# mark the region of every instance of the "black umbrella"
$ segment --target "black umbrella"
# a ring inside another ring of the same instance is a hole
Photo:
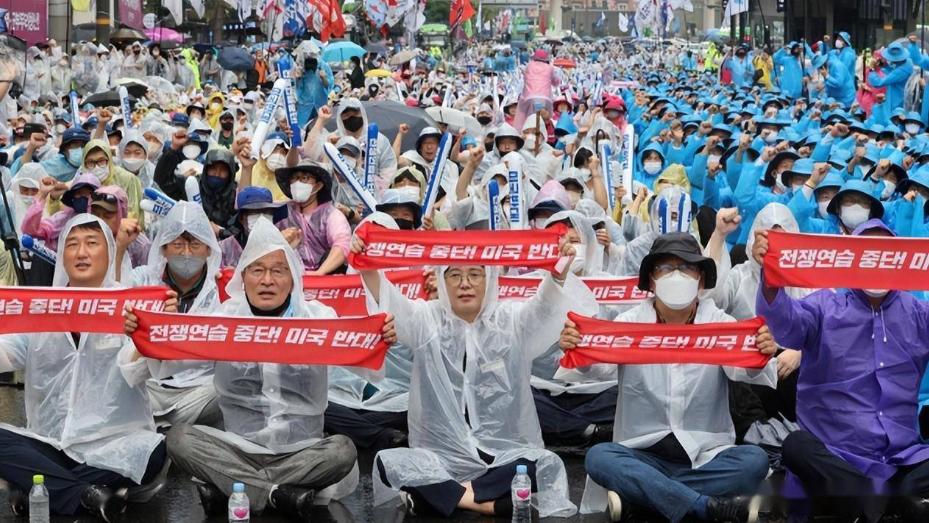
[[[96,93],[88,97],[82,102],[82,106],[88,104],[98,107],[115,107],[120,105],[120,100],[117,88],[112,90]],[[134,102],[136,99],[130,94],[128,96],[130,103]]]
[[[403,138],[401,150],[414,149],[420,132],[427,127],[437,127],[436,123],[423,109],[416,107],[410,107],[395,101],[375,101],[371,102],[362,102],[368,122],[378,124],[379,131],[392,141],[396,136],[400,124],[405,123],[409,125],[411,130]],[[337,126],[336,118],[334,118],[327,123],[326,128],[330,131],[336,130]]]
[[[228,70],[235,71],[247,71],[253,69],[255,65],[255,60],[246,49],[239,47],[226,47],[221,49],[218,58],[219,65]]]
[[[126,87],[129,94],[135,98],[140,98],[145,96],[149,89],[148,85],[141,81],[133,79],[126,79],[118,81],[119,84]]]
[[[149,39],[141,32],[132,28],[124,27],[113,33],[110,37],[110,41],[114,43],[124,43],[122,44],[131,43],[137,41],[144,41]]]
[[[388,55],[388,48],[384,42],[370,42],[364,47],[368,52],[374,54],[378,54],[384,56]]]

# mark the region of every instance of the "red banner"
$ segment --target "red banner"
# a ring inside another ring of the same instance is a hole
[[[0,287],[0,334],[46,332],[71,332],[120,334],[124,332],[123,310],[127,304],[138,310],[162,311],[168,289],[164,287],[139,287],[127,289],[88,288],[20,287]]]
[[[120,25],[132,27],[139,30],[143,30],[143,24],[142,20],[143,16],[142,9],[142,4],[141,0],[118,0],[118,8]]]
[[[904,290],[929,290],[929,239],[799,234],[771,230],[768,234],[769,247],[764,260],[764,276],[767,284],[776,287],[832,288],[874,288]]]
[[[359,274],[347,275],[342,274],[336,275],[319,276],[304,274],[303,279],[304,297],[308,300],[317,300],[324,304],[333,308],[340,317],[368,315],[365,301],[366,295]],[[407,270],[385,271],[387,278],[398,287],[403,294],[411,299],[426,298],[423,271],[419,269]],[[224,289],[233,276],[234,268],[222,268],[220,278],[217,283],[219,287],[221,301],[226,301],[229,297]]]
[[[320,365],[353,366],[378,369],[382,366],[389,344],[383,340],[381,333],[386,315],[382,314],[363,318],[315,319],[198,316],[151,312],[137,312],[139,327],[132,337],[138,351],[146,357],[162,360],[193,360],[255,362],[300,365]]]
[[[0,0],[0,8],[5,14],[2,20],[6,28],[6,33],[22,39],[29,45],[46,42],[48,37],[48,0]]]
[[[560,363],[565,368],[583,367],[598,363],[625,364],[705,364],[752,368],[762,368],[771,358],[759,352],[755,344],[755,334],[764,323],[761,317],[739,322],[680,325],[645,323],[626,323],[601,320],[570,313],[568,318],[576,324],[581,335],[581,341],[575,349],[567,350]]]
[[[590,288],[599,304],[604,305],[631,304],[639,303],[652,295],[637,288],[638,277],[630,278],[582,278],[583,282]],[[524,277],[508,277],[504,276],[499,278],[498,293],[500,299],[514,299],[519,300],[531,298],[536,292],[542,280],[538,278]]]
[[[511,266],[553,269],[560,258],[559,242],[566,229],[563,225],[541,230],[467,231],[409,231],[388,229],[375,224],[367,223],[357,229],[355,234],[365,242],[366,248],[363,254],[350,253],[349,262],[352,267],[361,270],[411,267],[429,265],[488,265]]]

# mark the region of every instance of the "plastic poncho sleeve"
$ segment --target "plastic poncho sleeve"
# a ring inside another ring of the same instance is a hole
[[[921,380],[918,392],[917,423],[917,428],[920,438],[923,443],[929,443],[929,370],[925,371]]]
[[[756,314],[764,318],[776,342],[782,346],[794,348],[798,350],[808,350],[817,348],[820,334],[823,314],[822,301],[832,294],[831,290],[818,291],[800,300],[791,298],[783,289],[778,289],[775,297],[769,304],[764,295],[764,273],[762,269],[762,276],[756,297]]]
[[[557,341],[569,311],[573,311],[587,315],[597,314],[598,307],[591,292],[582,281],[573,274],[569,274],[564,283],[560,285],[555,282],[550,274],[546,274],[535,296],[518,306],[515,322],[515,329],[519,334],[518,338],[532,360],[544,354],[551,345]]]
[[[28,334],[8,334],[6,335],[0,335],[0,373],[20,370],[25,368],[28,348]]]
[[[432,309],[439,305],[438,301],[411,300],[405,296],[380,272],[379,302],[375,302],[372,297],[372,293],[366,291],[368,313],[373,314],[386,311],[394,316],[395,328],[397,335],[397,342],[409,348],[414,353],[424,348],[429,340],[434,334],[438,319]]]
[[[814,148],[810,157],[815,162],[826,162],[829,158],[833,147],[834,139],[831,134],[826,134]]]
[[[117,356],[117,364],[122,375],[126,382],[132,387],[142,386],[152,375],[149,370],[146,358],[142,357],[137,358],[135,362],[130,360],[136,351],[133,343],[127,339]]]

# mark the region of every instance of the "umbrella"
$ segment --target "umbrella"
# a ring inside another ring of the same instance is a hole
[[[114,43],[130,43],[136,41],[141,41],[148,40],[148,37],[139,31],[131,28],[122,28],[114,32],[110,37],[110,41]]]
[[[388,64],[391,65],[400,65],[410,61],[418,56],[417,52],[413,50],[403,50],[398,53],[394,55],[389,59]]]
[[[576,67],[575,61],[569,58],[565,57],[559,57],[554,60],[553,65],[561,68],[572,69]]]
[[[390,71],[383,69],[371,69],[365,73],[365,77],[382,78],[386,78],[391,76]]]
[[[481,126],[477,120],[469,114],[459,110],[447,107],[434,106],[426,108],[425,112],[437,122],[446,124],[454,130],[465,129],[470,133],[474,135],[481,135]]]
[[[366,45],[365,49],[370,53],[374,54],[387,55],[388,53],[388,48],[384,42],[371,42]]]
[[[116,81],[118,85],[126,87],[129,94],[137,99],[145,96],[149,89],[149,85],[142,81],[130,78],[121,78]]]
[[[414,149],[420,132],[427,127],[435,127],[436,123],[423,109],[415,107],[409,107],[404,104],[394,101],[366,101],[361,103],[365,110],[368,122],[378,123],[379,131],[392,141],[395,137],[402,122],[410,125],[410,130],[403,138],[401,150]],[[331,131],[335,130],[337,126],[336,119],[332,118],[327,124],[327,129]]]
[[[218,58],[218,63],[224,68],[231,71],[247,71],[253,69],[255,65],[255,60],[246,49],[239,47],[226,47],[221,49]]]
[[[163,27],[157,27],[150,29],[146,29],[144,33],[146,37],[154,42],[171,42],[180,43],[184,41],[184,35],[172,29]]]
[[[117,88],[112,90],[96,93],[83,100],[82,105],[92,105],[96,107],[115,107],[120,105],[120,99]],[[136,100],[130,93],[129,98],[130,103]]]
[[[365,49],[353,42],[348,41],[330,42],[324,49],[321,56],[326,62],[341,62],[348,61],[351,57],[356,57],[360,58],[368,52]]]

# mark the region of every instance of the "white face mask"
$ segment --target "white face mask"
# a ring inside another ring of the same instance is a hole
[[[881,298],[887,295],[889,291],[888,289],[863,289],[863,292],[867,295],[874,298]]]
[[[574,258],[571,264],[570,269],[571,272],[578,276],[582,275],[585,267],[586,261],[585,255],[586,251],[586,245],[583,243],[574,244],[575,253]]]
[[[276,153],[269,156],[265,161],[267,167],[272,171],[274,171],[280,168],[286,167],[286,157],[282,154]]]
[[[192,145],[185,145],[182,149],[182,153],[186,159],[193,159],[197,158],[200,154],[201,148],[197,145],[190,144]]]
[[[251,214],[246,217],[246,224],[249,231],[253,230],[259,219],[263,218],[272,221],[272,216],[265,214]]]
[[[824,219],[828,217],[828,213],[827,209],[830,202],[828,201],[822,201],[817,203],[818,207],[819,216]]]
[[[721,156],[719,155],[708,155],[707,160],[707,165],[715,165],[720,163]]]
[[[787,187],[784,184],[782,180],[780,175],[776,175],[775,180],[775,189],[777,189],[778,190],[774,192],[784,193],[788,192],[787,191]]]
[[[146,161],[145,159],[133,158],[124,158],[122,161],[123,166],[128,170],[134,173],[138,173],[138,172],[145,163]]]
[[[661,169],[662,163],[661,161],[647,161],[643,163],[643,170],[650,175],[655,175],[659,173]]]
[[[842,222],[847,228],[852,230],[868,220],[870,216],[870,209],[859,204],[854,204],[846,206],[842,206],[840,216]]]
[[[35,200],[35,196],[20,196],[21,201],[28,207],[32,205],[33,204]]]
[[[567,193],[571,202],[572,206],[572,208],[575,207],[580,200],[581,198],[581,194],[577,192],[573,191],[567,191]]]
[[[64,133],[67,128],[64,124],[57,124],[55,127],[55,131],[58,136],[60,136]]]
[[[778,132],[776,131],[772,131],[767,134],[764,139],[764,142],[769,145],[773,144],[777,141],[778,137]]]
[[[103,180],[108,176],[109,170],[108,166],[99,166],[88,170],[87,171],[95,176],[100,182],[102,184]]]
[[[524,137],[524,144],[523,149],[532,151],[535,147],[536,143],[536,136],[535,134]]]
[[[842,40],[838,40],[835,42],[835,46],[837,49],[841,49],[845,47],[845,42]]]
[[[671,309],[678,310],[684,309],[693,303],[697,296],[699,288],[699,280],[691,277],[677,270],[672,273],[655,280],[655,293],[657,298]]]
[[[797,193],[797,192],[801,191],[802,188],[804,184],[802,183],[798,183],[800,184],[795,184],[791,186],[791,189],[793,193]]]
[[[881,196],[881,200],[889,200],[893,194],[896,188],[896,184],[888,180],[884,179],[882,184],[884,185]]]
[[[915,135],[919,133],[920,132],[920,128],[919,124],[905,124],[904,128],[907,133],[911,135]]]
[[[290,186],[293,200],[299,203],[304,203],[308,201],[310,197],[314,195],[319,190],[314,190],[312,185],[304,182],[293,182]]]

